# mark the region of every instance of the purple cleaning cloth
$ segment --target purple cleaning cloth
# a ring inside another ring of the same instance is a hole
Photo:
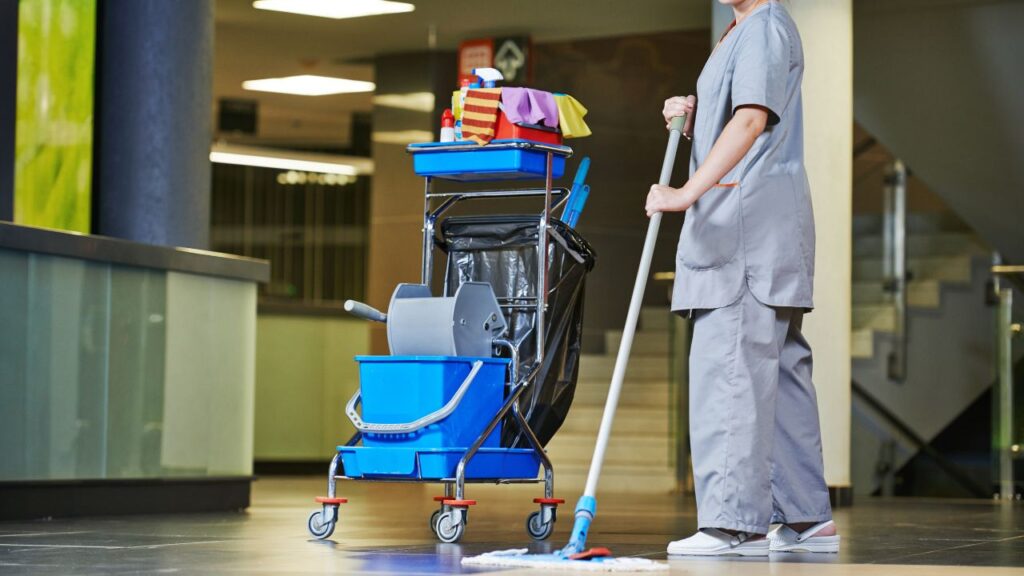
[[[548,92],[528,88],[502,87],[501,98],[503,110],[509,121],[515,124],[541,124],[556,129],[559,125],[559,117],[557,105],[553,95]]]

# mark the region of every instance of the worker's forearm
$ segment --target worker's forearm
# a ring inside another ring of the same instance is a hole
[[[691,200],[691,204],[716,185],[739,163],[751,148],[760,134],[764,131],[767,119],[767,113],[759,109],[740,109],[727,124],[717,140],[704,163],[698,168],[682,190]]]

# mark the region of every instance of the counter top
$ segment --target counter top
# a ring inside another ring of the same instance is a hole
[[[270,275],[270,265],[268,261],[222,253],[188,248],[179,248],[144,244],[120,239],[17,225],[7,222],[0,222],[0,249],[5,249],[53,255],[128,266],[166,270],[263,283],[268,282]]]

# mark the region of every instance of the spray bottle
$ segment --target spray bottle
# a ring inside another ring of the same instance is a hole
[[[441,119],[440,142],[452,142],[456,140],[455,123],[454,116],[451,109],[445,109],[442,115]]]
[[[498,70],[494,68],[473,68],[473,74],[479,77],[482,82],[484,88],[495,88],[496,82],[504,79],[503,74]]]

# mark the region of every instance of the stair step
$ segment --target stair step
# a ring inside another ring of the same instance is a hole
[[[875,305],[854,305],[852,312],[852,326],[854,330],[865,329],[869,329],[882,332],[892,332],[895,327],[894,307],[890,304],[879,304]]]
[[[938,256],[933,257],[909,258],[907,264],[907,268],[913,275],[915,281],[924,280],[935,280],[951,282],[969,282],[971,277],[971,256]],[[882,281],[883,277],[883,260],[879,258],[858,258],[853,261],[853,278],[855,282]]]
[[[614,434],[619,435],[661,436],[670,434],[670,413],[667,405],[661,406],[648,406],[644,407],[624,405],[617,409],[614,427]],[[592,440],[596,438],[603,412],[603,406],[576,405],[575,400],[573,406],[558,434],[568,433],[588,435]]]
[[[669,467],[669,440],[667,436],[649,436],[645,437],[616,435],[613,433],[606,452],[606,460],[619,466],[634,465],[660,466]],[[547,451],[552,460],[563,464],[573,462],[585,464],[590,462],[595,444],[595,438],[590,435],[559,433],[548,444]]]
[[[668,406],[670,389],[668,381],[649,380],[625,381],[619,401],[619,406]],[[578,382],[574,398],[574,406],[604,406],[610,385],[609,381],[595,381]]]
[[[911,234],[907,236],[906,243],[907,254],[911,257],[940,256],[967,255],[983,255],[987,252],[982,245],[974,235],[966,232],[937,232],[928,233]],[[883,252],[884,239],[881,233],[855,236],[853,244],[853,257],[881,257]]]
[[[631,356],[668,356],[670,352],[670,335],[668,330],[643,330],[635,333],[631,349]],[[606,354],[613,356],[617,354],[622,338],[623,331],[606,331],[605,338]]]
[[[907,286],[907,300],[909,306],[920,308],[938,308],[941,304],[941,282],[937,280],[922,280],[918,281],[911,281]],[[852,289],[852,300],[854,305],[867,304],[884,304],[892,302],[892,294],[884,290],[882,282],[876,281],[869,282],[854,282]]]
[[[668,331],[672,313],[667,306],[665,307],[647,307],[641,308],[638,331],[640,332],[657,331]]]
[[[667,358],[654,356],[639,356],[630,359],[626,372],[627,381],[638,380],[656,380],[667,381],[669,377],[669,362]],[[610,380],[615,364],[615,357],[607,355],[585,355],[581,356],[579,368],[579,378],[583,380]]]
[[[948,212],[912,212],[907,215],[906,226],[908,237],[920,234],[929,234],[951,232],[969,232],[969,229],[955,214]],[[874,214],[858,214],[853,217],[852,230],[855,238],[867,235],[880,235],[883,227],[883,216],[879,213]]]
[[[623,467],[607,464],[602,469],[598,492],[606,494],[666,494],[676,489],[675,469],[670,467],[652,466],[629,466]],[[589,465],[561,465],[554,460],[556,485],[560,493],[565,494],[565,490],[581,489],[585,484],[589,470]]]
[[[874,330],[868,328],[852,330],[851,339],[851,357],[857,359],[868,359],[874,357]]]

